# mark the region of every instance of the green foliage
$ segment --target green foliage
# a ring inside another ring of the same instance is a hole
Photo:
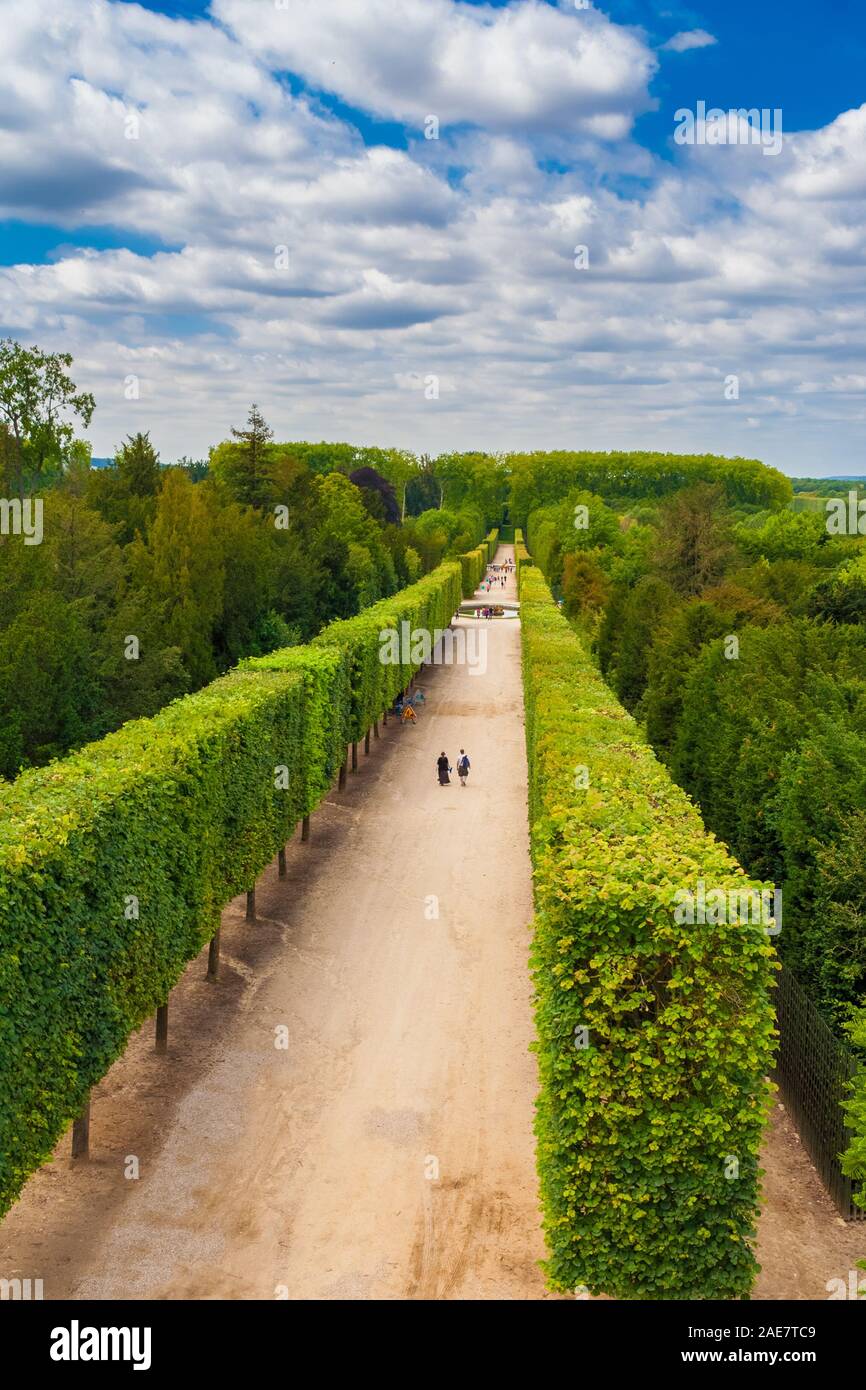
[[[537,915],[533,953],[541,1092],[536,1126],[550,1285],[565,1294],[580,1285],[623,1299],[725,1299],[746,1297],[757,1268],[753,1248],[758,1201],[758,1153],[767,1105],[765,1075],[771,1060],[773,1028],[769,992],[775,953],[760,928],[728,925],[683,926],[674,920],[675,893],[702,878],[717,887],[741,890],[747,886],[736,863],[703,827],[688,797],[672,782],[595,670],[537,570],[523,562],[519,571],[532,851]],[[577,788],[575,774],[582,764],[589,771],[589,786]],[[576,1047],[576,1029],[588,1028],[588,1047]],[[731,1155],[738,1160],[739,1177],[730,1178]]]
[[[304,683],[298,674],[233,674],[163,710],[151,720],[134,722],[62,761],[28,773],[0,790],[0,1087],[0,1214],[9,1207],[29,1173],[45,1160],[93,1086],[122,1051],[128,1036],[159,1005],[218,924],[221,907],[235,894],[252,886],[259,871],[289,837],[305,805],[301,763]],[[294,771],[287,790],[275,788],[275,768],[285,763]]]
[[[14,1200],[27,1176],[44,1160],[133,1031],[165,998],[218,924],[221,908],[237,893],[252,887],[262,869],[327,794],[349,742],[362,736],[413,676],[421,661],[410,646],[405,662],[382,662],[382,633],[447,628],[461,598],[461,563],[453,561],[351,620],[330,624],[310,646],[294,646],[244,661],[239,670],[76,753],[0,787],[0,1092],[10,1099],[0,1115],[0,1216]],[[193,486],[179,471],[168,489],[177,489],[186,509]],[[68,624],[69,614],[51,605],[46,620]],[[75,679],[74,663],[68,672],[52,668],[46,679]]]
[[[801,494],[811,494],[817,498],[838,497],[853,489],[861,499],[866,493],[866,478],[862,475],[851,477],[826,477],[818,479],[795,477],[791,479],[795,503]],[[804,500],[812,500],[807,496]],[[819,508],[823,512],[823,504]]]
[[[734,584],[725,583],[667,611],[647,638],[646,684],[640,704],[640,712],[646,723],[646,731],[653,748],[664,757],[669,756],[681,715],[684,689],[694,660],[705,644],[730,634],[735,635],[745,625],[763,626],[784,620],[784,614],[774,603],[764,600]]]
[[[666,498],[660,509],[658,538],[655,562],[656,570],[678,594],[689,597],[699,593],[709,585],[720,580],[731,557],[730,528],[724,505],[724,489],[718,484],[697,483]]]
[[[483,544],[460,556],[462,579],[462,592],[464,597],[472,597],[486,571],[492,551],[489,538]]]
[[[866,998],[866,879],[863,872],[866,826],[866,691],[863,687],[864,706],[854,718],[830,700],[827,710],[815,711],[812,729],[783,757],[777,790],[766,802],[766,814],[779,836],[791,910],[787,912],[781,944],[785,959],[807,985],[812,998],[829,1020],[838,1023],[849,1019]]]
[[[809,597],[807,610],[811,616],[844,623],[866,623],[866,551],[843,565],[826,579],[816,585]]]
[[[861,1207],[866,1209],[866,1063],[861,1061],[853,1085],[851,1098],[844,1107],[849,1127],[855,1136],[842,1159],[842,1172],[858,1181],[861,1185],[853,1200]],[[850,1029],[851,1040],[860,1050],[861,1057],[866,1056],[866,1007],[859,1012]]]
[[[721,641],[709,642],[692,661],[681,695],[681,711],[669,753],[673,774],[697,798],[708,824],[753,871],[784,880],[785,920],[779,943],[783,958],[796,969],[816,1003],[831,1017],[843,1017],[862,1000],[866,984],[866,946],[853,877],[851,833],[866,805],[866,652],[859,629],[796,619],[742,630],[737,660],[726,659]]]
[[[524,534],[521,528],[515,528],[515,542],[514,540],[516,573],[518,582],[522,565],[533,563],[524,541]]]
[[[224,482],[236,500],[246,505],[263,507],[271,500],[273,488],[271,469],[273,454],[270,445],[273,433],[262,416],[257,405],[253,403],[248,413],[247,427],[243,430],[232,429],[233,443],[225,444],[210,452],[210,469],[214,477]]]
[[[495,456],[478,452],[442,454],[432,462],[432,470],[440,488],[439,505],[459,509],[468,507],[480,513],[482,524],[500,520],[508,492],[508,480],[500,459]]]
[[[410,636],[418,631],[431,635],[448,627],[460,604],[462,588],[462,561],[448,561],[415,584],[372,606],[356,617],[331,623],[314,640],[313,647],[338,647],[345,653],[350,674],[351,704],[346,732],[347,741],[359,740],[406,687],[424,658],[413,656],[411,640],[406,650],[403,639],[404,623]],[[398,646],[394,660],[394,642]]]
[[[343,760],[348,739],[352,701],[350,661],[348,649],[337,647],[300,646],[281,649],[263,656],[244,659],[239,669],[252,672],[269,671],[292,673],[300,677],[303,683],[297,744],[292,753],[293,792],[299,817],[311,814],[326,796]]]
[[[35,346],[29,349],[11,339],[0,340],[0,427],[2,434],[0,453],[4,476],[0,481],[4,488],[21,494],[29,484],[41,485],[45,479],[60,473],[74,441],[73,419],[77,417],[86,428],[96,407],[91,393],[79,392],[67,372],[74,361],[69,353],[47,354]]]
[[[115,460],[119,480],[127,495],[143,497],[155,495],[160,487],[160,470],[159,455],[151,443],[148,433],[139,432],[133,436],[128,436],[123,445],[118,449]]]
[[[456,556],[480,543],[484,528],[477,512],[460,511],[439,547],[423,552],[412,544],[412,525],[385,524],[370,514],[370,492],[356,486],[339,469],[313,473],[305,462],[269,440],[270,431],[256,410],[248,428],[212,451],[213,470],[188,462],[165,468],[145,432],[127,436],[110,467],[91,470],[89,445],[73,440],[64,451],[64,472],[44,488],[44,542],[27,547],[16,537],[0,538],[0,771],[6,777],[95,739],[129,719],[145,716],[232,668],[241,658],[310,640],[328,622],[350,616],[421,578],[447,550]],[[415,464],[408,453],[347,447],[346,467],[378,465],[381,479],[392,477],[399,497]],[[15,454],[15,440],[0,426],[0,461]],[[139,657],[128,660],[128,637],[139,640]]]
[[[603,611],[609,592],[606,577],[597,556],[590,552],[572,552],[564,557],[562,585],[564,609],[568,617],[578,620],[594,622],[598,614]]]
[[[752,565],[736,569],[731,576],[736,583],[761,598],[773,603],[792,616],[804,616],[809,609],[811,593],[822,571],[813,564],[795,559],[770,562],[762,556]]]
[[[619,697],[629,709],[635,710],[643,696],[647,681],[649,656],[648,635],[676,605],[677,599],[671,586],[662,578],[648,575],[638,581],[634,588],[617,594],[618,602],[611,601],[601,628],[600,645],[603,671]]]
[[[482,515],[478,510],[464,506],[457,510],[434,508],[426,511],[407,524],[408,533],[427,564],[438,564],[445,557],[459,555],[479,544],[484,536],[484,527]]]
[[[840,546],[827,532],[825,516],[819,514],[786,509],[775,513],[759,515],[738,524],[735,529],[736,540],[747,555],[763,556],[769,561],[788,559],[817,562],[824,552],[831,561],[834,554],[838,560]]]
[[[598,495],[584,489],[578,489],[571,492],[566,500],[559,504],[534,510],[529,516],[527,532],[528,544],[535,561],[551,585],[561,585],[565,558],[574,553],[617,547],[621,534],[617,516]]]
[[[771,507],[783,505],[793,496],[790,481],[776,470],[766,467],[757,460],[638,452],[626,453],[558,452],[517,453],[506,456],[505,463],[511,470],[510,515],[522,526],[534,508],[560,502],[577,489],[585,488],[606,498],[641,498],[660,497],[698,482],[721,483],[729,500]]]

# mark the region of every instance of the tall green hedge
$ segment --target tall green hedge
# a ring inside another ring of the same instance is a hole
[[[536,911],[533,960],[541,1089],[536,1126],[550,1287],[565,1293],[581,1286],[622,1299],[727,1299],[747,1296],[756,1268],[753,1241],[759,1197],[758,1152],[768,1099],[765,1077],[772,1055],[773,1013],[768,996],[776,952],[761,925],[685,925],[674,920],[677,890],[753,888],[721,844],[706,832],[691,801],[672,781],[595,669],[536,568],[524,562],[519,573],[531,835]]]
[[[462,585],[462,594],[464,598],[472,597],[477,589],[486,570],[488,562],[488,546],[486,540],[482,545],[460,557]]]
[[[515,528],[515,560],[518,583],[522,566],[532,563],[530,555],[524,541],[524,534],[521,528]]]
[[[160,1004],[219,924],[221,910],[233,896],[252,887],[260,873],[331,787],[349,740],[362,736],[419,667],[414,654],[394,666],[381,662],[383,631],[446,629],[461,599],[461,563],[455,559],[353,619],[332,624],[312,644],[245,661],[237,671],[166,707],[152,719],[135,721],[80,752],[0,786],[0,1214],[12,1204],[29,1174],[45,1160],[95,1084],[122,1052],[129,1036]]]
[[[46,1158],[94,1084],[121,1053],[130,1033],[162,1003],[188,963],[214,932],[224,903],[254,884],[257,874],[288,838],[306,806],[306,769],[298,764],[304,725],[304,684],[298,673],[232,674],[62,760],[27,773],[0,789],[0,1166],[0,1215],[11,1204],[28,1175]],[[288,787],[278,790],[279,767],[289,768]]]
[[[412,635],[447,628],[460,603],[463,558],[453,561],[447,561],[415,584],[365,610],[356,617],[331,623],[314,639],[313,648],[339,648],[345,653],[348,664],[351,689],[351,701],[345,733],[347,741],[358,741],[406,687],[421,663],[412,657]],[[401,661],[394,662],[382,661],[385,645],[382,634],[397,634]],[[410,642],[404,642],[403,631],[408,631]]]
[[[352,704],[351,674],[348,650],[338,647],[301,646],[280,649],[265,656],[245,659],[240,665],[240,670],[294,672],[303,682],[303,694],[301,705],[302,721],[299,728],[298,767],[292,770],[296,779],[298,819],[312,813],[329,791],[345,755]]]

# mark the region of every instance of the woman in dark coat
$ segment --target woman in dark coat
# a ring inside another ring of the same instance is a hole
[[[437,765],[439,781],[440,785],[446,785],[450,784],[450,770],[448,758],[443,750],[437,761]]]

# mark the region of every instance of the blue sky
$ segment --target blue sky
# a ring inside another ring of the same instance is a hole
[[[96,455],[108,454],[129,430],[149,427],[164,456],[203,455],[257,399],[280,437],[336,437],[416,448],[638,447],[754,455],[794,473],[863,472],[866,218],[866,13],[849,0],[693,6],[666,0],[617,0],[582,11],[570,0],[461,0],[214,0],[214,4],[57,0],[44,24],[28,0],[6,0],[8,54],[0,106],[0,333],[74,352],[77,380],[98,398],[90,435]],[[785,137],[770,151],[735,123],[719,143],[675,144],[676,111],[706,106],[781,109]],[[439,122],[436,139],[424,139],[428,116]]]

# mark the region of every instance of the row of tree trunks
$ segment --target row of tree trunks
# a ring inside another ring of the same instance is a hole
[[[86,1103],[78,1117],[73,1121],[72,1138],[72,1159],[88,1159],[90,1155],[91,1098],[89,1094]],[[155,1016],[155,1052],[165,1055],[168,1049],[168,1017],[169,1003],[167,999],[157,1010]],[[218,928],[210,940],[208,953],[207,982],[217,983],[219,978],[220,950],[220,929]],[[256,891],[254,887],[246,893],[246,911],[245,920],[249,923],[256,924]],[[278,877],[286,877],[286,853],[283,847],[278,853]],[[302,842],[310,842],[310,816],[302,819]]]
[[[72,1143],[72,1158],[89,1158],[89,1145],[91,1102],[89,1096],[85,1107],[73,1124]],[[155,1018],[155,1051],[164,1055],[168,1048],[168,1000],[158,1007]],[[218,928],[209,942],[207,981],[217,984],[219,977],[220,951],[220,932]],[[345,789],[350,755],[352,772],[358,772],[358,742],[353,742],[340,768],[338,786],[339,791]],[[254,886],[246,895],[246,923],[256,924],[256,890]],[[379,721],[375,719],[371,730],[367,731],[364,741],[364,753],[369,756],[371,749],[371,731],[376,740],[380,739]],[[309,815],[301,819],[301,843],[310,843],[310,819]],[[278,877],[286,877],[286,856],[285,847],[278,850]],[[382,713],[382,723],[385,728],[388,722],[388,710]],[[411,692],[413,681],[409,682],[405,694]]]

